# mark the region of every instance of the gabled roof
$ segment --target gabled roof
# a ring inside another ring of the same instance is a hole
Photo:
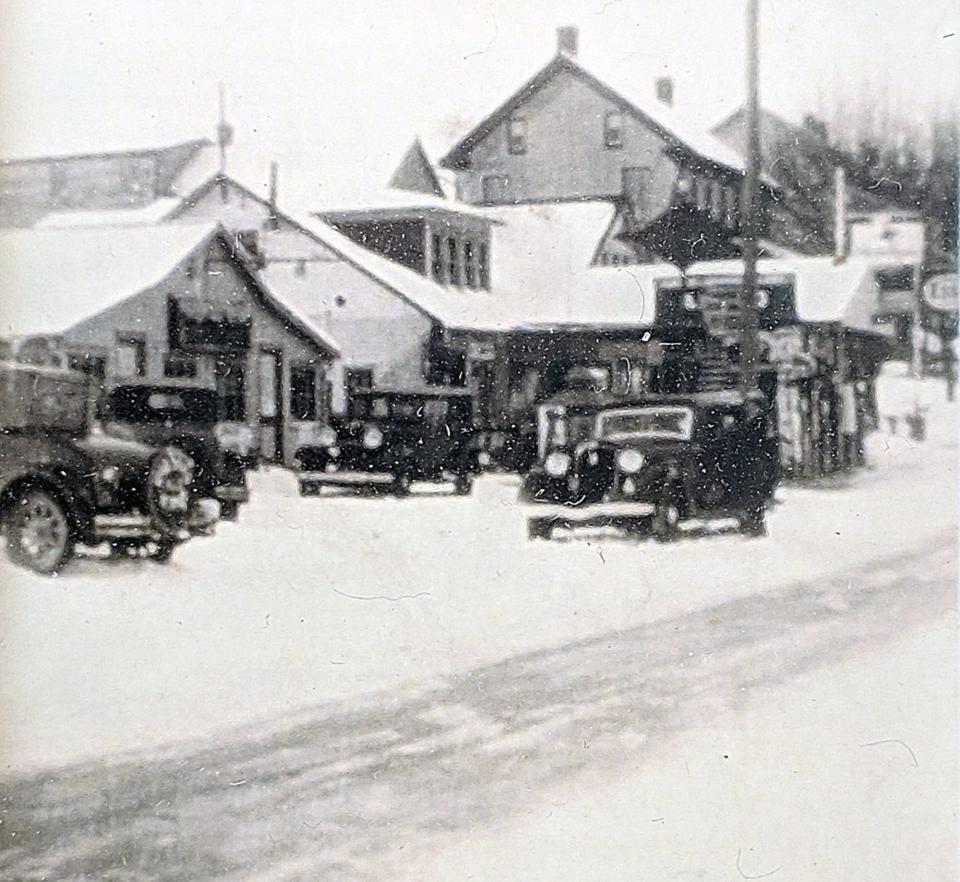
[[[0,231],[0,290],[4,291],[0,311],[0,336],[55,335],[104,310],[159,284],[183,262],[186,257],[205,245],[218,233],[216,223],[200,226],[132,227]]]
[[[0,314],[0,336],[58,335],[99,313],[156,286],[177,269],[189,255],[207,247],[218,236],[230,255],[230,234],[216,222],[202,224],[118,226],[0,231],[0,290],[4,291]],[[334,357],[338,350],[317,325],[262,284],[261,280],[239,258],[233,258],[235,267],[250,284],[252,292],[266,310],[283,322],[288,328]]]
[[[445,193],[419,138],[417,138],[411,146],[390,178],[389,186],[395,189],[429,194],[444,199]]]
[[[642,109],[606,83],[596,77],[567,55],[558,53],[549,63],[471,131],[442,158],[440,165],[449,168],[461,168],[474,146],[483,140],[503,120],[561,73],[569,73],[579,78],[610,101],[657,133],[675,150],[738,173],[743,172],[743,162],[739,154],[707,132],[694,127],[683,121],[666,105]]]

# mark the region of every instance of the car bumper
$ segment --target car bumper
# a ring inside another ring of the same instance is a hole
[[[524,506],[527,516],[564,523],[588,523],[599,520],[608,519],[643,518],[653,517],[654,507],[651,503],[631,501],[610,501],[579,506],[545,503]]]
[[[395,480],[392,474],[381,472],[353,471],[307,471],[299,473],[298,477],[301,495],[313,495],[323,486],[341,487],[382,486],[387,486]]]
[[[242,485],[220,485],[214,490],[214,495],[217,500],[242,503],[248,502],[250,496],[248,488]]]
[[[194,535],[210,535],[220,517],[220,505],[216,500],[202,499],[195,502],[191,507],[190,514],[181,528],[173,530],[162,528],[152,517],[135,513],[127,514],[99,514],[94,517],[90,542],[102,542],[114,539],[134,539],[143,540],[174,539],[182,542]]]

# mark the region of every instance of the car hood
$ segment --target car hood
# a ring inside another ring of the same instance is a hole
[[[84,452],[98,467],[127,464],[134,465],[147,463],[156,451],[156,448],[135,441],[118,438],[93,429],[86,437],[76,442],[76,446]]]

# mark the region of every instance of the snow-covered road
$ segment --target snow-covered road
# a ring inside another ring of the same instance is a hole
[[[604,793],[619,768],[632,775],[676,765],[673,741],[708,726],[739,728],[737,713],[763,714],[764,701],[775,694],[802,727],[796,683],[825,683],[821,671],[862,685],[883,674],[886,641],[902,637],[906,659],[917,656],[911,639],[928,627],[946,635],[925,655],[954,647],[953,580],[956,569],[956,412],[928,387],[891,377],[880,407],[900,416],[915,394],[931,398],[930,433],[922,446],[886,432],[871,439],[872,470],[820,487],[784,487],[764,540],[719,531],[665,547],[600,531],[561,535],[552,543],[528,543],[510,479],[484,478],[470,499],[427,494],[410,500],[298,499],[290,477],[278,472],[256,475],[253,501],[238,522],[181,549],[170,567],[82,561],[51,582],[6,567],[1,571],[0,746],[8,786],[0,837],[0,876],[20,879],[111,878],[355,879],[394,878],[403,866],[437,878],[469,878],[450,861],[474,831],[521,811],[529,824],[550,793]],[[764,871],[744,843],[740,866],[746,876]],[[51,776],[31,772],[74,761],[82,764]],[[474,865],[497,867],[479,842]],[[650,878],[670,878],[653,863]]]

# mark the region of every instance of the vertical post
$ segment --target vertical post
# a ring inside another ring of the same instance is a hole
[[[847,251],[846,193],[845,169],[839,164],[834,171],[834,238],[835,260],[838,264],[845,259]]]
[[[219,169],[220,174],[225,174],[226,170],[226,156],[227,138],[225,137],[226,117],[226,106],[225,87],[222,81],[219,85],[219,106],[218,129],[218,140],[220,160]]]
[[[761,159],[759,121],[759,19],[758,0],[747,0],[747,86],[748,90],[747,111],[748,137],[745,174],[743,180],[741,204],[741,233],[744,265],[741,308],[741,383],[746,393],[756,388],[759,363],[758,319],[756,306],[758,242],[760,232],[758,191]]]
[[[910,372],[912,377],[919,378],[923,376],[924,366],[923,361],[924,351],[926,347],[926,333],[923,329],[922,322],[922,299],[923,269],[924,259],[921,255],[914,268],[912,299],[912,319],[910,357],[911,355]]]

